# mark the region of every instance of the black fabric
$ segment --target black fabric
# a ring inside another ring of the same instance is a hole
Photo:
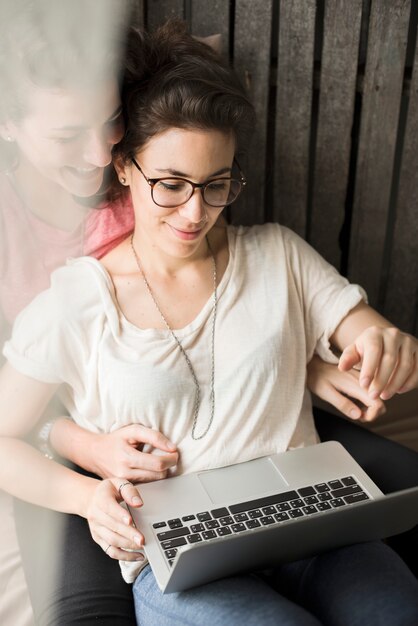
[[[87,522],[78,516],[55,513],[20,501],[15,501],[15,511],[18,535],[24,563],[25,573],[36,618],[36,624],[40,626],[83,626],[102,624],[116,626],[136,625],[131,589],[122,579],[118,562],[106,556],[103,551],[91,538]],[[321,440],[337,440],[345,447],[385,493],[418,485],[418,454],[402,446],[368,431],[360,426],[315,408],[315,420]],[[402,556],[414,573],[418,576],[418,527],[411,531],[390,539],[388,543]],[[54,563],[53,554],[58,558]]]
[[[333,440],[339,441],[355,459],[384,493],[388,493],[416,486],[418,485],[418,453],[397,443],[376,434],[357,424],[330,414],[322,410],[315,408],[314,413],[317,430],[322,441]],[[401,556],[416,576],[418,577],[418,526],[412,530],[388,539],[387,543]]]

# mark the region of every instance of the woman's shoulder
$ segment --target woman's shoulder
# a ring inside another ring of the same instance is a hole
[[[43,317],[53,323],[67,322],[88,324],[88,320],[95,317],[108,301],[111,287],[111,283],[106,272],[99,262],[88,256],[68,260],[66,265],[55,270],[51,275],[49,288],[40,293],[23,311],[25,317],[32,317],[41,312]]]

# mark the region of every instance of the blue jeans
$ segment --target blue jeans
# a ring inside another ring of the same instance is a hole
[[[312,558],[283,565],[261,573],[244,574],[223,579],[183,592],[163,595],[159,589],[149,566],[142,571],[133,587],[137,625],[142,626],[315,626],[322,625],[332,626],[418,626],[418,581],[394,551],[382,542],[370,542],[338,549]]]

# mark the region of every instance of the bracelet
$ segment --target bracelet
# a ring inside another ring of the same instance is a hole
[[[47,458],[51,460],[55,459],[54,452],[49,442],[50,434],[55,423],[59,419],[62,417],[58,417],[44,423],[40,429],[37,433],[36,438],[36,443],[37,447],[42,454]]]

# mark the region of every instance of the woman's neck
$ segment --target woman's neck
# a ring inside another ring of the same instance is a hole
[[[192,255],[185,257],[177,257],[169,255],[152,243],[147,236],[137,228],[132,235],[132,243],[146,274],[153,275],[157,275],[163,278],[168,278],[178,276],[182,271],[192,267],[197,267],[201,264],[212,258],[212,247],[208,243],[208,238],[211,242],[211,233],[209,233]]]

